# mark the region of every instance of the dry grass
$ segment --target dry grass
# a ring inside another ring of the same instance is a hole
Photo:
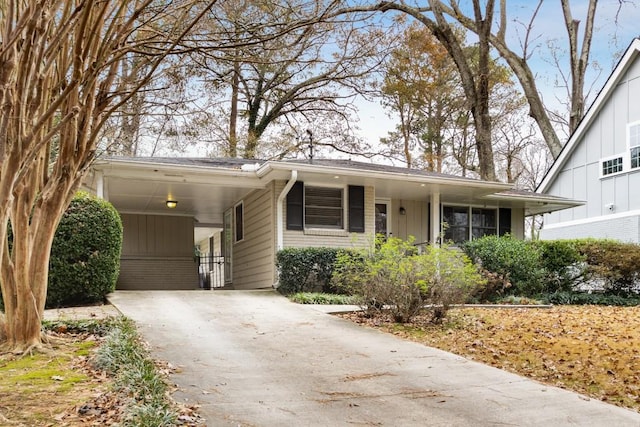
[[[0,425],[35,426],[65,426],[98,425],[107,419],[94,416],[81,417],[77,410],[84,405],[106,395],[109,384],[109,380],[88,368],[87,359],[89,352],[97,344],[94,337],[58,336],[56,346],[49,352],[20,357],[9,354],[0,355]]]
[[[417,319],[412,324],[399,325],[388,321],[366,320],[356,315],[349,318],[390,332],[405,338],[448,351],[549,384],[576,391],[607,402],[640,411],[640,307],[564,306],[547,309],[489,309],[471,308],[452,310],[447,321],[441,325],[431,325],[424,319]]]

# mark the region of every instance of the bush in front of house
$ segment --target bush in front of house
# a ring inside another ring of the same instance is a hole
[[[111,204],[86,193],[81,192],[77,194],[64,214],[56,231],[51,252],[47,298],[46,304],[48,308],[101,302],[105,300],[106,295],[114,290],[119,271],[122,236],[122,223],[119,215]]]
[[[516,294],[521,296],[534,297],[544,291],[545,285],[545,271],[542,266],[540,249],[526,242],[509,236],[487,236],[464,243],[462,248],[472,261],[483,269],[493,274],[502,282],[502,287],[495,294]]]
[[[388,312],[396,322],[407,323],[426,309],[432,310],[432,321],[441,321],[452,304],[464,302],[473,288],[483,281],[467,256],[460,251],[443,248],[427,247],[424,253],[419,253],[411,240],[405,241],[395,238],[390,238],[385,241],[378,241],[373,252],[364,251],[348,254],[340,254],[336,263],[334,274],[334,281],[338,287],[346,288],[357,297],[357,302],[370,317]]]
[[[562,292],[568,292],[573,290],[585,280],[587,272],[586,256],[578,250],[578,240],[550,240],[548,241],[536,241],[527,243],[539,252],[541,268],[544,270],[543,281],[543,292],[547,293]]]
[[[620,295],[627,295],[639,292],[640,278],[640,244],[627,243],[606,239],[579,239],[574,242],[578,252],[584,257],[586,264],[586,276],[593,282],[601,282],[605,293]]]
[[[301,304],[337,305],[349,305],[354,303],[354,299],[352,296],[348,295],[329,293],[309,292],[299,292],[288,296],[289,300],[296,303]]]
[[[276,265],[279,275],[279,282],[278,291],[285,295],[294,294],[300,292],[335,292],[331,284],[331,279],[337,254],[341,250],[336,248],[320,247],[308,247],[304,248],[286,248],[279,251],[276,255]]]

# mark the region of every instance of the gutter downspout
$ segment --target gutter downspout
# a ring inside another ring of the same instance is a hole
[[[289,180],[281,192],[278,196],[277,200],[276,217],[276,223],[277,243],[276,252],[282,249],[284,245],[283,210],[283,202],[286,196],[290,190],[297,180],[298,173],[296,169],[291,171],[291,176]],[[276,269],[275,283],[273,284],[273,288],[277,289],[279,285],[279,275]],[[275,258],[273,263],[275,264]]]
[[[277,239],[277,244],[276,251],[282,250],[284,245],[283,212],[283,203],[284,199],[290,190],[297,180],[298,173],[296,169],[291,171],[291,176],[284,188],[279,195],[277,199],[276,221]]]

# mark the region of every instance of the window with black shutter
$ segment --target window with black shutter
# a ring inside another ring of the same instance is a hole
[[[304,219],[304,207],[303,203],[304,199],[304,186],[303,182],[299,181],[292,186],[287,196],[286,203],[286,225],[288,230],[303,230],[304,226],[303,217]]]
[[[304,191],[304,216],[305,220],[304,224],[306,228],[319,228],[344,229],[343,216],[343,188],[334,188],[307,186]]]
[[[503,236],[507,234],[511,234],[511,208],[499,208],[499,236]]]
[[[364,190],[364,186],[348,186],[348,199],[349,217],[348,232],[357,232],[361,233],[365,231],[365,213]]]

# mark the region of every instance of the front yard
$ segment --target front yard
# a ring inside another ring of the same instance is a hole
[[[568,389],[617,405],[640,411],[640,307],[568,306],[557,306],[549,309],[494,309],[468,308],[451,310],[447,319],[442,325],[433,325],[425,318],[417,318],[410,324],[397,324],[387,320],[365,318],[359,314],[344,315],[352,320],[393,333],[404,338],[448,351],[552,385]]]

